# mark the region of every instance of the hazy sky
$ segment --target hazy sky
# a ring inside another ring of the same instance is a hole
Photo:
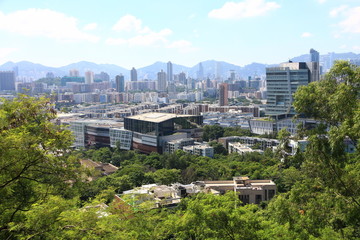
[[[0,0],[0,65],[10,60],[15,62],[25,60],[57,67],[84,60],[99,63],[113,63],[127,68],[147,66],[156,61],[169,61],[188,66],[192,66],[201,61],[212,59],[228,62],[242,66],[253,62],[270,63],[279,63],[301,54],[308,53],[310,48],[314,48],[322,54],[330,52],[360,52],[360,0],[243,0],[239,1],[205,0],[142,0],[5,0]]]

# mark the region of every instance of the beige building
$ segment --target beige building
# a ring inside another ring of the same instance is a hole
[[[240,177],[234,177],[233,180],[225,181],[204,181],[205,188],[209,192],[216,194],[222,194],[228,191],[234,191],[238,195],[240,200],[245,204],[258,204],[263,201],[267,201],[272,199],[276,193],[276,184],[271,180],[251,180],[247,177],[242,176]]]

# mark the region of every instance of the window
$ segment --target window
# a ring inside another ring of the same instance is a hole
[[[255,200],[255,204],[260,204],[260,203],[262,200],[262,195],[256,195]]]
[[[275,190],[268,190],[268,197],[270,201],[272,198],[273,198],[275,194]]]
[[[249,195],[239,195],[239,199],[241,200],[243,204],[249,204]]]

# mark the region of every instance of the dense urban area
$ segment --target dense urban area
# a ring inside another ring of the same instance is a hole
[[[113,75],[101,70],[96,72],[86,67],[69,69],[63,76],[53,72],[32,71],[33,77],[14,64],[0,72],[0,239],[310,239],[360,239],[360,156],[358,151],[360,134],[360,59],[336,59],[334,53],[321,56],[312,48],[303,61],[290,60],[281,64],[264,66],[260,71],[245,75],[223,62],[198,63],[192,74],[170,62],[157,64],[157,70],[135,69]]]

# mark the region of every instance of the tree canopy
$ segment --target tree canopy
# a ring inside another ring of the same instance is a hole
[[[50,121],[56,117],[56,113],[53,109],[48,99],[43,98],[37,99],[26,96],[21,96],[11,101],[5,100],[0,107],[0,208],[0,229],[8,229],[8,223],[15,221],[20,221],[23,212],[27,211],[36,203],[44,200],[50,194],[57,194],[63,192],[65,187],[69,187],[69,182],[65,182],[75,178],[73,170],[75,166],[71,158],[65,157],[64,155],[72,143],[71,133]]]

